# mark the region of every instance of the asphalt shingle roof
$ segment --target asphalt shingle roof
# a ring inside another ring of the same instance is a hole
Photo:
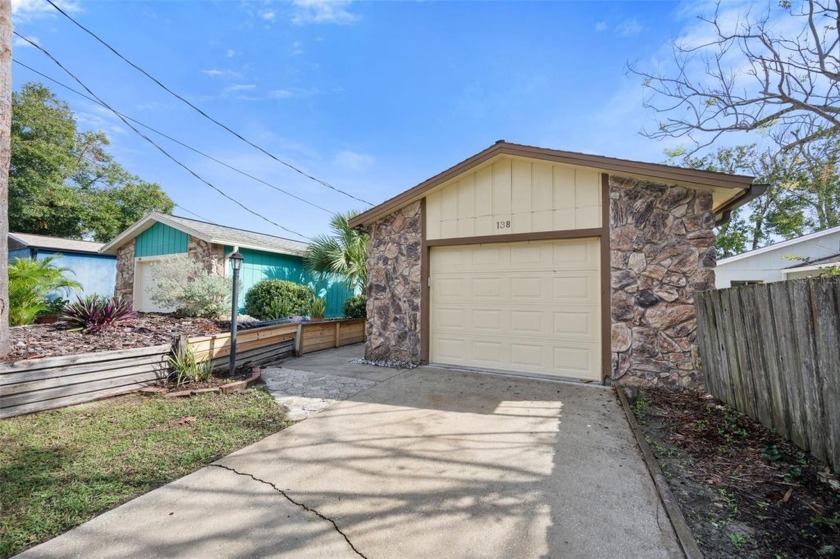
[[[10,232],[9,237],[28,247],[60,251],[73,252],[98,253],[100,249],[104,246],[104,243],[68,239],[32,234]]]

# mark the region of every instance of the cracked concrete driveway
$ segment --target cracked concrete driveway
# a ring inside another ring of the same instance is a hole
[[[486,558],[551,557],[681,557],[676,540],[613,392],[604,388],[422,367],[402,372],[348,363],[359,351],[359,347],[318,353],[287,363],[294,369],[369,380],[372,386],[285,430],[237,452],[204,469],[110,511],[76,529],[24,553],[21,557],[336,557],[399,558],[421,557]]]

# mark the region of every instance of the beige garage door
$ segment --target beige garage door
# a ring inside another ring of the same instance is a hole
[[[599,239],[559,240],[441,247],[431,249],[430,316],[430,362],[458,365],[596,380],[601,381]]]
[[[135,311],[146,312],[159,312],[164,313],[173,312],[175,308],[167,308],[160,305],[151,300],[149,289],[153,284],[152,266],[160,260],[143,261],[139,260],[135,262],[135,269],[134,302],[133,306]]]

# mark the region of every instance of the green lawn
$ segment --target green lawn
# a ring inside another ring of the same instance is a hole
[[[287,424],[282,412],[269,395],[259,390],[249,390],[243,393],[227,395],[208,394],[187,399],[166,399],[133,395],[50,412],[0,420],[0,557],[8,557],[55,536],[145,492],[190,473],[220,457],[284,428]]]

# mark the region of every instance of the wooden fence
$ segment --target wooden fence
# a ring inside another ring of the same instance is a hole
[[[297,354],[299,355],[330,348],[335,348],[365,341],[365,319],[347,319],[349,320],[301,323],[297,341]]]
[[[152,347],[26,360],[0,365],[0,418],[58,408],[134,391],[168,377],[171,371],[168,360],[173,348],[168,344]],[[237,365],[259,365],[276,361],[290,356],[364,341],[365,320],[359,319],[318,323],[285,324],[238,332],[237,338]],[[230,333],[186,339],[198,360],[210,359],[215,369],[227,368],[229,362],[230,348]]]
[[[814,278],[704,292],[694,295],[698,319],[698,338],[707,389],[716,397],[778,432],[815,456],[826,461],[836,469],[840,468],[840,278]]]

